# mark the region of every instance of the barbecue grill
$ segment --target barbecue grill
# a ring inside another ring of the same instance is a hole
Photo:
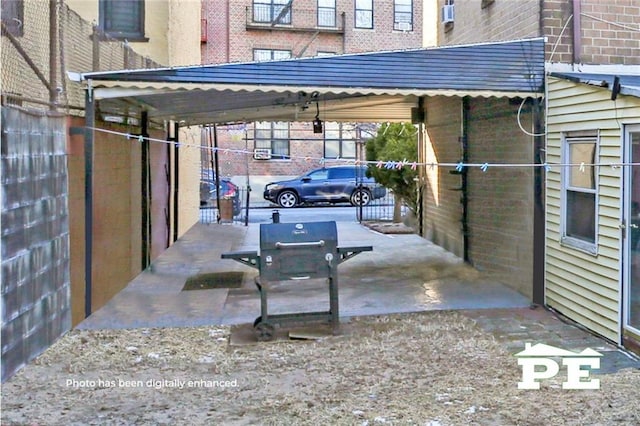
[[[253,322],[258,340],[263,341],[270,340],[274,337],[275,327],[293,323],[325,322],[330,324],[335,334],[339,327],[338,279],[337,265],[362,252],[372,250],[372,246],[360,246],[338,247],[337,229],[335,220],[325,222],[260,224],[260,253],[253,251],[242,251],[223,253],[222,259],[231,259],[260,270],[255,283],[260,294],[261,306],[261,315]],[[310,279],[324,279],[328,280],[329,298],[329,311],[324,311],[278,314],[270,315],[268,311],[268,294],[273,284],[285,281],[296,281]]]

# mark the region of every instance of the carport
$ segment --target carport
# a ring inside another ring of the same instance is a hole
[[[536,39],[375,53],[366,53],[260,62],[166,68],[151,70],[130,70],[73,74],[72,79],[84,83],[86,90],[85,164],[85,275],[86,297],[90,298],[91,290],[93,167],[92,146],[95,133],[103,130],[95,126],[96,118],[118,117],[121,122],[137,123],[142,130],[139,136],[142,147],[142,233],[148,232],[148,194],[144,194],[149,179],[148,132],[149,127],[174,128],[176,136],[178,127],[256,121],[312,121],[317,118],[326,121],[374,122],[411,121],[420,125],[419,140],[419,164],[422,192],[442,191],[429,183],[429,171],[444,161],[430,155],[430,147],[448,146],[455,147],[457,162],[468,163],[468,127],[475,100],[486,103],[489,112],[495,99],[510,100],[509,104],[522,106],[528,98],[533,99],[531,129],[540,128],[542,120],[537,99],[542,95],[544,84],[544,39]],[[460,180],[460,217],[451,223],[430,223],[423,234],[468,261],[473,260],[468,249],[470,245],[467,168],[441,171]],[[534,210],[530,235],[541,240],[533,243],[533,301],[542,302],[543,238],[544,223],[541,196],[541,168],[535,168],[535,179],[530,184]],[[452,125],[457,131],[434,140],[425,129],[431,116],[441,118],[440,129]],[[537,136],[531,148],[532,157],[523,160],[540,162],[539,152],[543,141]],[[180,140],[169,140],[177,158]],[[425,195],[423,203],[427,215],[430,198]],[[429,100],[437,101],[432,109],[427,107]],[[443,204],[436,200],[434,205],[440,210]],[[436,108],[441,99],[444,107]],[[176,198],[174,208],[177,213],[178,202]]]

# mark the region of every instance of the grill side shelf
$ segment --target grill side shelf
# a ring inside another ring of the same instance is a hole
[[[367,251],[371,251],[373,250],[372,246],[348,246],[346,247],[338,247],[337,250],[339,257],[339,264],[363,252]]]
[[[247,265],[256,269],[259,269],[258,261],[259,257],[257,251],[237,251],[235,252],[222,253],[221,256],[222,259],[230,259],[235,260],[243,264]]]

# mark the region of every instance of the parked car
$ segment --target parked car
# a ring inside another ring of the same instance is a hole
[[[310,204],[320,202],[327,202],[334,203],[349,202],[353,205],[367,205],[371,200],[381,198],[386,195],[386,189],[375,182],[375,180],[366,176],[366,167],[350,165],[316,169],[292,180],[273,182],[266,185],[263,196],[267,200],[277,204],[284,208],[289,208],[304,204]]]
[[[241,208],[240,191],[237,185],[227,179],[220,178],[219,186],[220,192],[220,198],[232,199],[234,216],[241,214]],[[217,194],[215,182],[215,179],[207,178],[202,178],[200,182],[200,207],[217,207]]]

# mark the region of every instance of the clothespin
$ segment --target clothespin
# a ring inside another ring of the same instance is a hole
[[[414,161],[411,165],[411,170],[414,170],[414,172],[417,168],[417,163],[415,162]]]
[[[429,168],[430,170],[434,170],[435,168],[435,163],[430,163]]]
[[[486,172],[489,166],[489,164],[487,163],[483,163],[485,164],[482,164],[480,168],[482,172]]]
[[[464,168],[464,164],[461,162],[460,162],[456,165],[455,169],[457,172],[461,172]]]
[[[142,142],[140,143],[144,142],[144,138],[145,139],[143,135],[139,135],[138,138],[138,142]]]
[[[388,169],[393,169],[395,166],[395,162],[393,161],[389,161],[385,164],[385,168]]]
[[[585,171],[585,163],[583,162],[581,162],[579,167],[579,171],[582,173],[586,172]]]
[[[376,165],[377,168],[382,168],[384,163],[382,161],[378,161]]]
[[[547,163],[545,162],[543,165],[544,168],[546,173],[550,172],[551,168],[551,166]]]

